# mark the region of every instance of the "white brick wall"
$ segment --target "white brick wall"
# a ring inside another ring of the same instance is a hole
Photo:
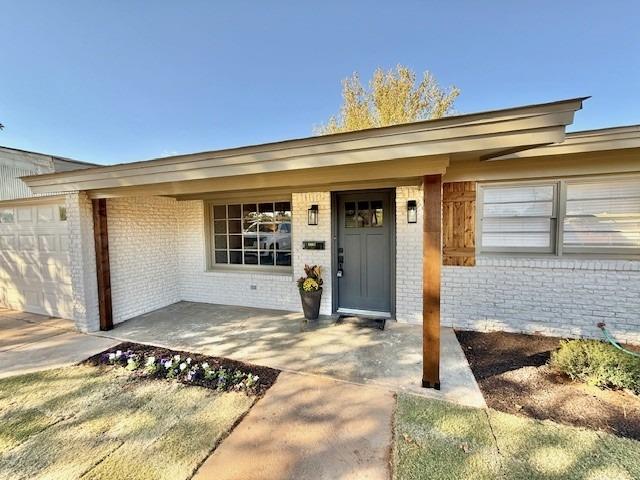
[[[179,295],[182,300],[258,307],[294,311],[301,311],[301,304],[295,280],[303,274],[304,263],[319,264],[323,269],[325,281],[320,313],[331,314],[331,279],[329,274],[331,262],[330,242],[330,193],[293,193],[292,198],[292,240],[293,274],[229,271],[206,272],[204,216],[204,204],[200,201],[178,202],[178,248]],[[321,251],[302,250],[302,240],[325,240],[327,250]],[[307,210],[311,204],[317,204],[319,208],[319,226],[307,226]]]
[[[67,215],[67,225],[69,236],[69,246],[72,292],[72,316],[76,323],[77,328],[83,331],[95,331],[99,329],[99,318],[97,288],[97,280],[94,239],[93,232],[93,218],[91,201],[84,192],[67,194],[65,200]]]
[[[331,262],[331,248],[332,244],[331,233],[331,192],[309,192],[307,193],[294,193],[292,197],[292,210],[293,259],[294,275],[296,279],[304,274],[304,265],[320,265],[323,278],[323,293],[321,302],[320,313],[330,315],[332,311],[332,298],[331,293],[332,285]],[[318,205],[319,213],[318,225],[314,226],[308,225],[308,210],[313,204]],[[325,242],[325,250],[302,250],[302,244],[304,240]],[[302,309],[299,304],[296,310]]]
[[[325,274],[325,286],[321,308],[323,314],[331,314],[331,279],[329,274],[331,262],[330,214],[330,193],[301,193],[292,195],[293,225],[292,253],[294,272],[290,274],[251,272],[206,271],[204,216],[204,205],[202,201],[177,202],[171,199],[151,197],[109,199],[107,203],[110,250],[111,278],[114,324],[181,300],[260,307],[296,311],[302,310],[295,280],[302,274],[304,263],[320,264]],[[302,240],[324,240],[328,249],[323,251],[302,251]],[[307,210],[311,204],[319,205],[319,226],[307,226]]]
[[[396,317],[399,322],[416,323],[422,323],[422,284],[423,200],[422,189],[418,187],[396,187]],[[407,200],[416,200],[418,209],[418,221],[414,224],[407,223]]]
[[[204,215],[203,201],[178,202],[162,198],[129,198],[108,200],[108,209],[112,282],[115,322],[183,300],[301,311],[300,301],[295,281],[301,274],[304,263],[319,264],[323,269],[325,282],[321,313],[331,314],[331,202],[329,192],[293,193],[293,274],[206,271]],[[476,267],[442,267],[442,323],[453,327],[481,330],[503,330],[563,336],[600,337],[594,324],[605,320],[618,339],[640,344],[640,261],[552,258],[478,257]],[[396,192],[396,316],[399,322],[421,323],[422,306],[422,193],[419,187],[399,187]],[[80,254],[70,256],[74,293],[74,315],[80,328],[90,330],[98,327],[95,263],[90,203],[84,194],[67,195],[71,250]],[[418,224],[408,224],[406,220],[407,200],[416,200],[418,205]],[[302,240],[325,240],[326,251],[302,250]],[[307,209],[313,204],[319,205],[319,226],[307,226]]]
[[[630,261],[587,259],[478,257],[476,267],[444,267],[442,278],[442,324],[463,328],[485,331],[500,330],[570,337],[580,336],[601,338],[601,334],[595,325],[603,320],[619,340],[631,343],[640,343],[640,261]]]
[[[127,197],[107,199],[107,209],[110,264],[114,324],[144,313],[160,308],[179,301],[178,276],[177,204],[176,200],[160,197]]]
[[[182,300],[223,304],[259,307],[295,311],[301,309],[293,275],[255,272],[226,271],[210,272],[206,271],[204,216],[204,206],[202,201],[190,201],[188,202],[178,202],[177,209],[178,221],[178,248],[179,295]]]
[[[498,257],[477,257],[477,267],[442,266],[441,319],[443,325],[483,331],[499,330],[571,337],[583,336],[601,338],[596,323],[604,321],[619,340],[631,343],[640,343],[640,261],[589,259]],[[396,191],[396,216],[397,254],[396,277],[396,317],[399,322],[422,323],[422,189],[415,187],[398,187]],[[418,207],[418,224],[406,224],[406,201],[416,199]]]

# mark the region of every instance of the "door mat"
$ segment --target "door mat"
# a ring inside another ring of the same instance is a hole
[[[385,330],[386,319],[382,318],[375,318],[354,316],[340,315],[337,320],[335,324],[351,324],[359,327],[370,328],[376,328],[381,330]]]

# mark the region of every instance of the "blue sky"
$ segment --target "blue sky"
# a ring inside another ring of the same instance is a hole
[[[357,70],[365,80],[378,65],[387,69],[401,62],[419,72],[430,69],[443,85],[456,84],[462,92],[455,110],[462,113],[590,95],[571,130],[640,123],[640,2],[536,1],[358,2],[354,1],[292,2],[136,1],[18,1],[0,0],[0,122],[6,126],[0,133],[0,145],[55,154],[108,164],[312,135],[312,128],[337,111],[340,103],[340,80]]]

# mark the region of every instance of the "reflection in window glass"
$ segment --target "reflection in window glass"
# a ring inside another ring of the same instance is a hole
[[[60,205],[58,208],[59,218],[60,221],[66,221],[67,219],[67,211],[65,206]]]
[[[227,247],[227,236],[225,235],[215,235],[214,245],[215,249],[226,249]]]
[[[370,220],[369,201],[358,201],[358,211],[356,217],[357,227],[370,227]]]
[[[566,188],[566,213],[563,225],[563,246],[566,251],[614,251],[619,248],[627,251],[640,250],[640,183],[637,179],[629,180],[618,179],[592,182],[568,182]]]
[[[227,222],[224,220],[216,220],[214,223],[214,229],[217,234],[226,234],[227,232]]]
[[[232,249],[242,249],[242,236],[240,235],[229,235],[228,240],[229,238],[229,248]]]
[[[233,204],[235,205],[228,205],[228,218],[234,219],[238,219],[241,218],[241,205],[237,204]]]
[[[275,251],[261,251],[261,253],[259,257],[260,264],[263,265],[273,266],[274,264],[275,255]]]
[[[276,263],[279,266],[286,266],[291,265],[291,252],[277,252]]]
[[[258,252],[256,251],[245,250],[244,253],[244,264],[253,265],[257,265],[258,263]]]
[[[259,202],[222,205],[214,205],[212,209],[213,245],[214,252],[213,259],[216,264],[220,264],[277,266],[286,267],[291,266],[291,202]]]
[[[291,206],[290,202],[275,202],[274,207],[275,205],[275,220],[283,222],[291,222]]]
[[[242,206],[243,218],[245,222],[250,222],[257,221],[258,219],[258,215],[257,208],[256,204],[243,204]]]
[[[259,217],[259,221],[264,222],[269,222],[274,220],[274,208],[273,203],[261,203],[258,207]]]
[[[223,219],[227,218],[226,213],[226,206],[222,205],[223,206],[214,206],[214,217],[217,219]]]
[[[229,263],[232,264],[242,264],[242,251],[230,251],[229,254]]]
[[[244,243],[243,241],[244,249],[256,249],[257,251],[258,245],[258,236],[256,235],[249,235],[245,234],[243,237]]]
[[[376,227],[382,227],[384,223],[383,214],[383,202],[380,200],[371,201],[371,226]]]
[[[345,202],[345,228],[357,228],[380,227],[384,226],[383,209],[383,200],[372,200],[371,202],[367,201]]]
[[[356,219],[356,202],[345,202],[345,228],[354,228],[358,226]]]
[[[482,188],[483,200],[481,211],[481,239],[482,249],[486,251],[505,252],[511,251],[536,252],[551,252],[554,247],[554,237],[556,221],[555,206],[557,201],[556,184],[525,184],[514,186],[489,186]]]
[[[0,223],[14,223],[14,210],[12,209],[0,209]]]
[[[228,230],[230,234],[238,234],[242,233],[242,225],[241,220],[229,220],[228,223]],[[215,229],[215,224],[214,227]]]

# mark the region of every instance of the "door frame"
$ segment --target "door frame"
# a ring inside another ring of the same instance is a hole
[[[396,189],[393,188],[375,189],[367,189],[336,191],[331,191],[331,271],[332,279],[331,283],[332,313],[333,316],[338,316],[339,300],[339,294],[338,283],[336,275],[338,264],[337,258],[338,254],[338,196],[344,194],[370,193],[379,192],[383,192],[388,194],[390,198],[389,205],[389,216],[392,223],[390,230],[389,248],[390,262],[390,280],[389,284],[390,292],[390,309],[391,319],[395,320],[396,310]]]

